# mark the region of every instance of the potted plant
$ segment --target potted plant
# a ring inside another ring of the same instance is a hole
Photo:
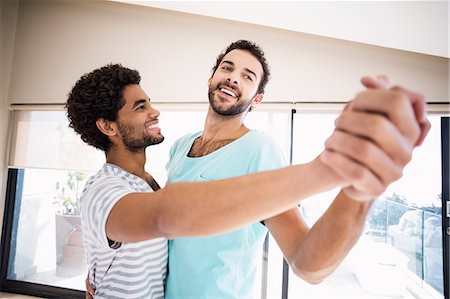
[[[81,227],[81,220],[79,204],[79,196],[87,173],[74,171],[69,171],[64,182],[57,182],[55,188],[55,199],[54,203],[56,207],[55,219],[56,245],[56,275],[62,277],[71,277],[79,275],[84,275],[86,272],[86,255],[83,243]]]

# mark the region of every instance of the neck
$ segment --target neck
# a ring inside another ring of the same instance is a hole
[[[203,134],[202,134],[201,138],[206,141],[215,140],[236,139],[240,137],[249,131],[249,130],[243,123],[246,113],[242,113],[231,117],[224,117],[220,115],[213,111],[212,107],[209,107],[207,115],[205,122]]]
[[[144,167],[146,162],[146,158],[145,149],[139,152],[131,152],[124,149],[120,149],[116,147],[112,147],[106,154],[106,162],[116,165],[120,167],[126,171],[139,177],[145,179],[146,173]]]

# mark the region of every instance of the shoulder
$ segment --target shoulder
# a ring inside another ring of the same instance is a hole
[[[280,149],[273,138],[267,134],[267,133],[255,130],[252,130],[247,133],[245,140],[246,144],[245,146],[248,146],[248,148],[252,148],[257,152],[280,152]]]
[[[104,197],[108,198],[107,193],[110,197],[114,194],[122,195],[125,193],[133,191],[146,191],[148,184],[144,181],[129,173],[115,165],[106,163],[96,174],[89,178],[85,185],[81,198],[83,199],[88,198],[95,198],[100,194]]]
[[[248,139],[249,141],[253,142],[264,143],[268,143],[274,146],[276,146],[275,142],[271,136],[264,132],[256,130],[251,130],[247,133]]]
[[[133,181],[134,178],[135,177],[123,169],[113,164],[106,163],[97,173],[97,174],[90,178],[88,182],[89,183],[96,184],[100,182],[122,182]]]
[[[254,130],[251,130],[247,139],[248,144],[248,148],[251,148],[253,150],[248,154],[251,155],[250,163],[252,167],[256,170],[268,170],[275,169],[281,167],[286,166],[286,161],[284,156],[280,149],[273,139],[266,133]]]

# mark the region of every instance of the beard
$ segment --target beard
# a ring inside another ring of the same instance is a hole
[[[157,136],[150,136],[144,133],[139,133],[136,129],[131,126],[124,124],[118,123],[118,128],[123,140],[125,147],[130,151],[136,153],[145,150],[146,147],[153,145],[159,144],[164,140],[164,136],[161,135]]]
[[[238,96],[236,103],[231,106],[222,107],[218,102],[214,100],[214,92],[219,90],[219,86],[226,86],[230,87],[228,83],[223,82],[219,82],[215,88],[209,85],[208,92],[208,96],[210,105],[214,112],[215,112],[219,115],[226,117],[231,117],[242,113],[248,110],[249,106],[251,105],[251,101],[246,101],[242,99],[239,90],[234,90]]]

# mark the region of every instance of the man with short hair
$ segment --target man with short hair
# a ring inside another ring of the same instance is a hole
[[[335,269],[358,239],[362,231],[366,216],[372,203],[373,195],[363,190],[369,186],[356,183],[338,195],[328,210],[310,230],[296,207],[273,217],[258,221],[225,234],[208,237],[191,237],[169,240],[169,272],[166,288],[166,298],[255,298],[253,292],[258,263],[262,260],[262,245],[268,229],[281,249],[286,260],[296,274],[311,283],[320,282]],[[264,133],[248,129],[244,123],[245,116],[261,102],[271,72],[261,47],[250,41],[240,40],[229,45],[217,58],[208,86],[209,107],[203,131],[185,135],[175,142],[170,151],[170,160],[167,165],[169,183],[185,181],[194,182],[228,178],[283,167],[285,163],[281,154],[271,139]],[[328,150],[322,156],[323,161],[345,177],[353,166],[356,172],[360,162],[372,170],[368,175],[385,177],[383,166],[379,165],[376,157],[363,161],[356,155],[349,159],[350,152],[340,147],[344,139],[353,142],[360,132],[345,111],[337,124],[337,130],[327,142]],[[360,122],[363,117],[381,117],[359,111],[356,116]],[[401,170],[392,164],[389,170],[397,179]],[[376,180],[370,180],[371,189],[384,186]],[[363,142],[358,146],[372,148],[372,144]],[[366,78],[366,85],[377,83]],[[385,159],[386,155],[382,153],[377,159]],[[388,154],[395,156],[393,147]]]

